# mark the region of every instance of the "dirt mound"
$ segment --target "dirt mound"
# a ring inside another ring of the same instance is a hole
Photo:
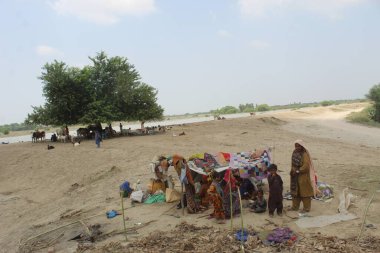
[[[264,123],[274,125],[282,125],[286,124],[286,121],[284,121],[275,117],[263,117],[258,119]]]

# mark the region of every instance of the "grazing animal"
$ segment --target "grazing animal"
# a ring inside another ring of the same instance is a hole
[[[48,150],[54,149],[55,147],[51,145],[48,144],[47,147]]]
[[[255,116],[256,115],[255,112],[250,112],[251,117],[252,116]]]
[[[77,129],[77,135],[78,137],[89,138],[90,134],[90,130],[87,128],[81,128]]]
[[[184,133],[186,132],[181,132],[183,133],[179,133],[179,136],[187,135]]]
[[[70,137],[69,132],[67,126],[65,127],[63,127],[56,130],[58,136],[58,140],[65,143],[71,140],[71,135]]]
[[[32,142],[37,142],[39,138],[40,139],[42,140],[40,141],[44,141],[45,139],[45,131],[40,131],[42,132],[36,131],[34,133],[33,131],[32,138]]]

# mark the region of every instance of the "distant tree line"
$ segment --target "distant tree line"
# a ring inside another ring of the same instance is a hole
[[[267,104],[258,104],[254,105],[253,103],[240,104],[238,107],[230,106],[225,106],[221,108],[214,110],[209,111],[214,115],[229,114],[241,113],[256,112],[262,112],[271,110],[290,109],[298,109],[306,107],[327,106],[340,104],[347,103],[361,102],[368,101],[365,99],[355,99],[351,100],[326,100],[321,102],[305,103],[295,103],[284,105],[278,105],[270,106]]]
[[[260,111],[266,111],[270,110],[270,106],[266,104],[255,105],[252,103],[247,103],[245,104],[241,104],[237,107],[231,106],[225,106],[221,108],[215,110],[211,110],[210,113],[212,113],[214,115],[229,114],[242,113],[246,113]]]
[[[109,123],[113,121],[124,121],[137,120],[143,122],[151,120],[162,119],[164,109],[157,102],[157,90],[151,86],[142,82],[139,74],[133,65],[128,62],[127,58],[118,56],[114,57],[108,57],[105,52],[100,52],[93,58],[89,57],[91,64],[81,68],[68,66],[66,63],[57,61],[45,64],[42,69],[41,79],[43,84],[43,95],[47,102],[42,106],[33,106],[33,112],[27,115],[25,123],[29,124],[60,125],[102,123]]]
[[[38,126],[34,125],[29,125],[22,123],[12,123],[10,124],[1,125],[0,128],[0,133],[2,133],[6,135],[9,134],[10,131],[20,131],[29,130],[33,130]]]

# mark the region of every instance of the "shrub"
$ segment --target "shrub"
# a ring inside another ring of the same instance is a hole
[[[323,106],[329,106],[334,104],[334,102],[333,101],[329,101],[325,100],[326,101],[322,101],[321,104]]]
[[[348,121],[354,123],[362,124],[367,125],[378,127],[380,127],[380,123],[375,122],[372,118],[375,112],[375,108],[372,106],[370,106],[358,112],[353,112],[348,115],[347,118]]]
[[[372,87],[367,95],[366,95],[368,99],[372,100],[374,104],[372,119],[380,123],[380,84],[377,84]]]
[[[270,110],[270,106],[266,104],[261,104],[259,105],[258,105],[256,109],[257,109],[257,111],[261,112],[265,111],[269,111]]]

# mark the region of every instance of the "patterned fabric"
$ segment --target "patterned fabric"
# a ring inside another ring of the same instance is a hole
[[[208,191],[209,199],[212,204],[213,204],[214,208],[214,210],[211,216],[217,219],[225,219],[225,214],[223,208],[223,202],[222,197],[218,194],[216,185],[213,183],[210,187]]]
[[[231,211],[230,192],[228,191],[224,191],[223,203],[223,207],[226,219],[227,218],[231,218]],[[241,210],[240,209],[240,203],[239,199],[238,194],[237,192],[232,192],[232,212],[233,210],[232,216],[239,214],[240,214]],[[227,184],[226,188],[230,187]]]
[[[229,167],[235,169],[239,169],[240,175],[241,178],[245,178],[254,177],[258,180],[261,180],[267,177],[268,173],[267,174],[267,169],[270,164],[270,158],[267,152],[268,151],[264,151],[260,158],[252,158],[255,157],[252,152],[248,152],[232,153],[230,158],[230,162]]]
[[[292,166],[297,167],[301,167],[302,165],[302,157],[303,151],[294,150],[292,156]]]
[[[186,196],[187,206],[188,213],[195,213],[199,211],[199,205],[195,199],[195,189],[193,185],[189,184],[185,184],[185,192]]]

